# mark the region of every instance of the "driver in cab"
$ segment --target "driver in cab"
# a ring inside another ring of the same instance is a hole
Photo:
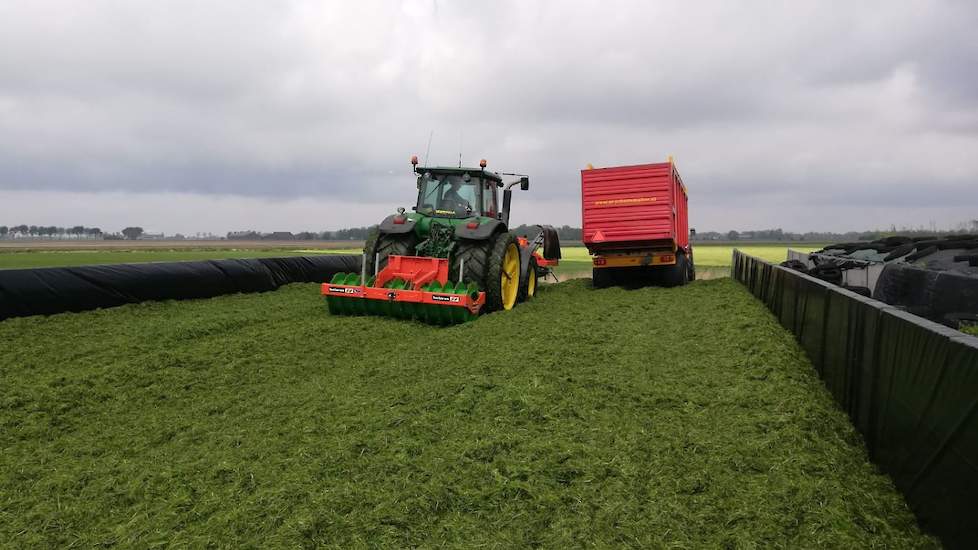
[[[462,183],[459,179],[452,181],[450,189],[446,192],[442,198],[440,206],[440,210],[449,210],[461,213],[466,213],[472,210],[471,203],[462,197],[459,193]]]

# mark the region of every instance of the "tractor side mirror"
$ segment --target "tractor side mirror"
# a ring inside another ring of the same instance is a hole
[[[694,236],[696,235],[696,231],[695,228],[690,228],[690,236]]]
[[[529,189],[529,180],[527,176],[523,176],[520,180],[520,188],[525,191]]]

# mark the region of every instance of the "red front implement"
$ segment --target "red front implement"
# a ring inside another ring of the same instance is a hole
[[[326,299],[332,313],[391,315],[399,317],[413,317],[432,322],[443,323],[464,322],[475,318],[485,303],[485,293],[479,290],[475,283],[453,283],[448,280],[449,270],[448,260],[443,258],[390,255],[386,266],[374,277],[370,277],[364,282],[359,274],[337,274],[330,283],[323,283],[321,292]]]

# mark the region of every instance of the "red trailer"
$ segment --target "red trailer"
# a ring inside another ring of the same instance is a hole
[[[671,286],[681,285],[695,278],[692,248],[689,241],[691,231],[688,225],[688,201],[685,187],[670,157],[669,162],[629,166],[585,169],[581,171],[582,198],[583,241],[592,257],[594,286],[599,287],[627,280],[639,280]]]

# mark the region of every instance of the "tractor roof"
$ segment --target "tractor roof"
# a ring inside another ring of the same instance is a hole
[[[443,167],[439,166],[425,167],[418,166],[416,170],[417,174],[422,174],[426,172],[445,174],[463,174],[467,173],[472,177],[483,177],[498,182],[502,182],[501,176],[494,172],[477,167]]]

